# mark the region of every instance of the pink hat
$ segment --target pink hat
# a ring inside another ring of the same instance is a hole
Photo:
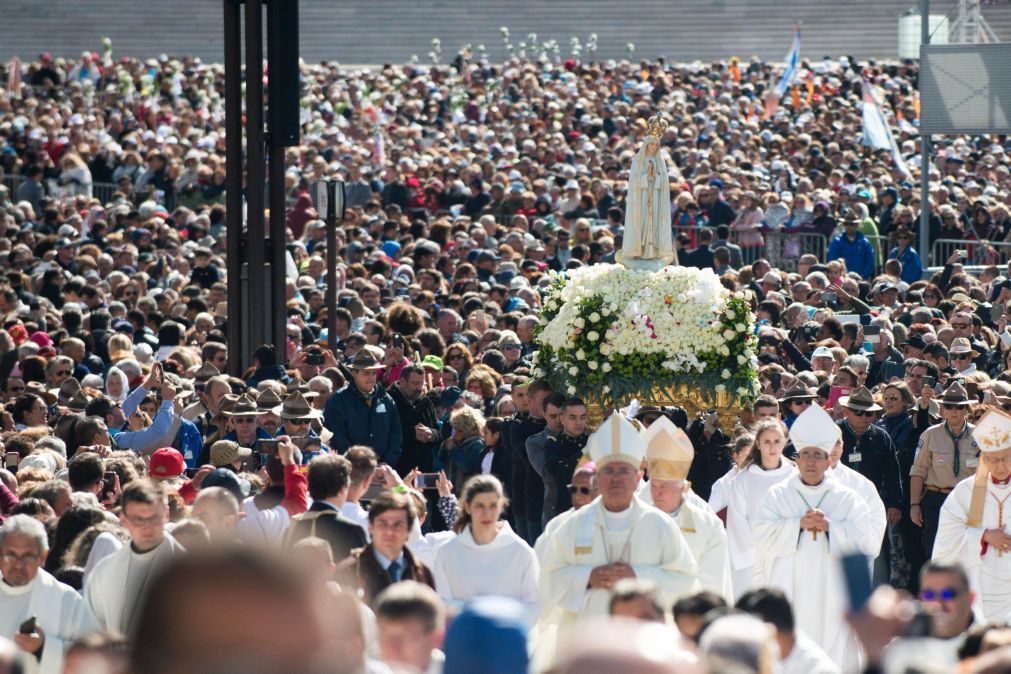
[[[52,346],[53,342],[50,336],[46,333],[39,331],[37,331],[28,338],[35,343],[41,348]]]

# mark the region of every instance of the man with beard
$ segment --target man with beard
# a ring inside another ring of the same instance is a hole
[[[397,470],[402,476],[416,468],[425,473],[433,472],[434,451],[439,445],[438,419],[433,402],[425,393],[425,372],[421,365],[413,364],[403,368],[397,383],[388,390],[398,409],[403,437],[403,451]]]

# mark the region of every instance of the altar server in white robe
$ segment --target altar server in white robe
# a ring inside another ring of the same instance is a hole
[[[694,457],[694,447],[686,434],[666,417],[661,417],[643,432],[649,477],[648,490],[643,496],[643,500],[673,517],[690,548],[699,570],[699,579],[702,589],[722,596],[730,603],[733,597],[726,534],[723,524],[706,503],[691,491],[687,476]]]
[[[989,410],[972,429],[972,436],[981,453],[981,460],[975,476],[958,482],[941,507],[938,532],[933,549],[932,560],[946,563],[961,562],[968,574],[972,590],[977,594],[977,608],[988,622],[1001,622],[1011,620],[1011,476],[1011,417],[998,410]]]
[[[782,590],[793,604],[797,625],[846,672],[858,671],[862,656],[859,645],[846,623],[845,615],[849,608],[839,559],[847,554],[860,553],[870,556],[876,552],[882,541],[873,539],[868,509],[857,493],[829,475],[830,455],[841,437],[830,416],[820,407],[812,406],[798,416],[790,430],[790,438],[797,452],[798,474],[772,487],[764,497],[755,521],[755,538],[758,543],[760,561],[768,570],[768,584]]]
[[[38,673],[43,674],[62,674],[65,648],[83,633],[99,628],[82,597],[71,587],[59,582],[42,568],[49,550],[45,527],[42,523],[27,515],[14,515],[0,529],[0,637],[13,640],[20,649],[38,656]],[[36,616],[36,628],[29,634],[19,634],[19,627],[32,616]]]
[[[765,583],[764,573],[758,564],[757,545],[753,532],[753,520],[767,491],[776,484],[787,480],[796,473],[796,466],[782,455],[787,442],[787,430],[785,424],[775,418],[760,422],[756,429],[754,443],[746,463],[730,484],[730,497],[727,509],[727,524],[728,546],[732,571],[732,583],[735,600],[746,592]]]
[[[494,595],[514,598],[522,603],[531,626],[536,619],[539,609],[539,594],[538,583],[539,565],[533,549],[510,528],[509,524],[500,518],[508,503],[501,482],[493,475],[475,475],[468,479],[461,492],[462,515],[453,528],[459,534],[438,550],[432,570],[437,591],[450,610],[460,609],[471,598],[483,595]]]
[[[614,412],[588,440],[587,448],[597,468],[597,480],[600,496],[591,503],[567,516],[546,541],[540,579],[542,598],[546,610],[556,607],[562,611],[562,625],[580,616],[607,616],[611,587],[624,578],[640,578],[652,581],[669,604],[682,597],[698,591],[697,567],[688,545],[673,519],[635,496],[646,449],[639,432],[624,416]]]
[[[89,607],[104,630],[131,635],[145,597],[158,573],[175,555],[183,552],[183,547],[164,530],[169,515],[167,499],[163,488],[155,481],[144,479],[131,481],[121,494],[122,511],[120,517],[121,523],[131,536],[131,543],[99,562],[85,584],[84,595]]]
[[[867,505],[869,513],[869,533],[870,539],[860,548],[875,551],[868,556],[875,558],[879,555],[887,529],[887,517],[885,507],[874,484],[860,473],[842,464],[840,460],[844,449],[841,440],[834,448],[830,457],[831,467],[828,474],[856,492],[862,501]]]

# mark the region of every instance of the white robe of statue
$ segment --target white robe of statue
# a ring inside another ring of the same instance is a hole
[[[618,260],[623,263],[632,260],[661,260],[665,263],[676,262],[672,235],[669,179],[666,165],[661,155],[659,138],[648,136],[632,161],[629,175],[627,203],[622,247]]]
[[[759,563],[756,538],[753,533],[753,521],[759,510],[763,498],[770,488],[796,474],[796,466],[783,458],[779,468],[764,471],[759,465],[751,464],[737,474],[730,486],[730,494],[726,520],[729,553],[732,570],[732,584],[735,601],[751,589],[762,586],[766,580],[766,573]]]
[[[987,546],[984,553],[982,539],[985,529],[1002,529],[1011,533],[1008,523],[1011,518],[1011,485],[997,485],[988,477],[982,519],[979,527],[969,527],[967,521],[975,478],[971,477],[960,481],[946,499],[942,507],[932,557],[936,561],[962,563],[969,577],[971,589],[976,592],[978,610],[987,622],[1000,622],[1011,620],[1011,552],[1002,552]]]
[[[821,647],[844,672],[859,671],[862,655],[859,645],[845,621],[845,615],[849,608],[844,578],[839,559],[847,554],[860,553],[870,556],[876,554],[880,539],[875,545],[867,506],[857,493],[828,474],[817,487],[805,485],[798,474],[777,484],[768,491],[755,518],[754,534],[761,563],[769,569],[768,585],[781,589],[793,605],[796,625]],[[829,524],[828,533],[801,531],[800,522],[810,508],[824,512]]]

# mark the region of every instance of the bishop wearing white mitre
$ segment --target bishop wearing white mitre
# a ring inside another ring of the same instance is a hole
[[[790,429],[790,438],[797,452],[798,474],[772,487],[763,498],[755,523],[754,535],[759,547],[759,562],[766,570],[769,585],[780,588],[793,605],[797,625],[813,640],[846,672],[859,669],[860,649],[844,618],[849,607],[839,557],[859,552],[869,556],[877,555],[881,540],[875,541],[868,508],[856,492],[828,473],[831,454],[842,438],[831,417],[820,407],[812,406],[800,414]]]
[[[588,440],[587,449],[598,470],[597,479],[600,495],[591,503],[567,516],[546,542],[540,580],[544,609],[561,608],[563,623],[579,616],[607,616],[611,587],[621,579],[638,577],[652,581],[669,604],[698,590],[697,567],[688,545],[674,520],[666,514],[645,503],[635,495],[645,451],[643,440],[636,428],[622,415],[614,412]]]
[[[962,563],[968,573],[971,589],[976,592],[978,609],[987,622],[1011,620],[1011,531],[1008,526],[1011,513],[1011,417],[998,410],[989,410],[972,429],[972,436],[982,455],[976,475],[958,482],[942,505],[932,558],[936,561]]]
[[[702,589],[724,597],[729,602],[733,602],[727,537],[723,524],[706,502],[691,491],[687,476],[694,457],[694,448],[688,436],[666,416],[661,416],[643,431],[649,480],[647,489],[640,494],[643,501],[669,514],[677,524],[690,549],[699,569],[699,579]]]

